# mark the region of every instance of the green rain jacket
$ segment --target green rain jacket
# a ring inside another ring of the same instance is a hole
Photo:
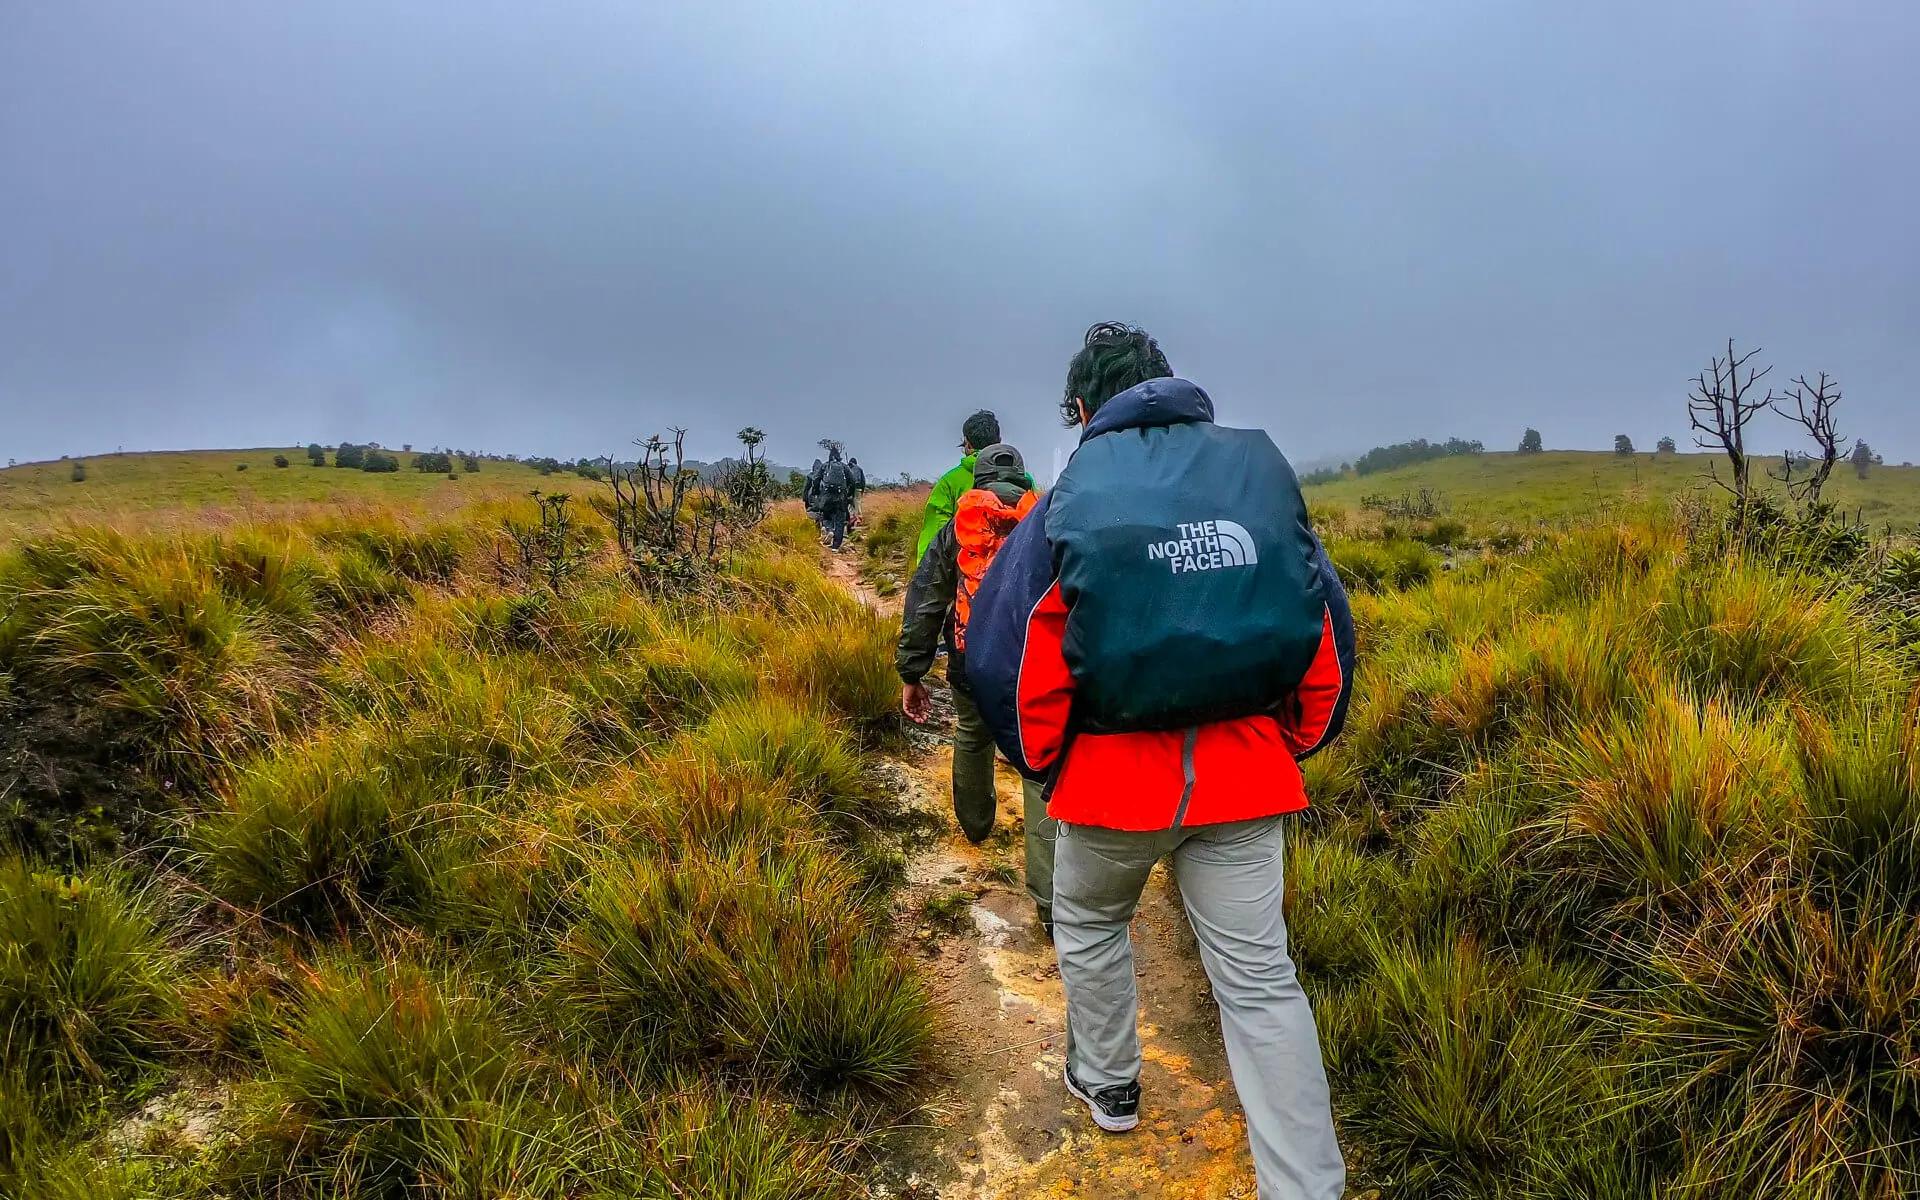
[[[969,453],[936,481],[927,502],[921,530],[918,537],[913,565],[915,571],[935,537],[954,517],[960,496],[974,486],[975,454]]]
[[[918,566],[936,536],[954,518],[960,497],[975,486],[974,474],[977,454],[969,453],[936,481],[927,502],[909,579]],[[1025,488],[1032,491],[1035,486],[1030,472],[1025,475]]]

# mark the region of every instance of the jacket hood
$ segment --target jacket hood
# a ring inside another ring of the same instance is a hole
[[[1083,430],[1081,441],[1119,430],[1167,426],[1176,424],[1214,421],[1214,410],[1210,398],[1202,388],[1188,380],[1169,377],[1145,381],[1111,398],[1093,416]]]
[[[975,487],[984,488],[1000,483],[1017,485],[1019,491],[1024,491],[1028,476],[1022,457],[1016,447],[1003,443],[996,443],[978,451],[975,457],[973,483]]]

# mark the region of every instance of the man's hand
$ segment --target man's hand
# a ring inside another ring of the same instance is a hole
[[[931,714],[930,694],[924,683],[916,682],[903,684],[901,699],[901,708],[906,717],[917,724],[926,724]]]

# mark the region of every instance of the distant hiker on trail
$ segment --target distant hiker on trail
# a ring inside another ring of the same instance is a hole
[[[853,473],[841,457],[842,451],[838,445],[829,446],[827,461],[816,466],[809,480],[809,487],[819,514],[823,531],[828,535],[832,549],[838,552],[843,546],[851,502],[854,494]]]
[[[1345,1176],[1312,1012],[1286,948],[1280,815],[1308,806],[1298,761],[1323,747],[1342,728],[1353,669],[1352,624],[1345,593],[1309,522],[1293,469],[1264,432],[1216,426],[1208,394],[1173,373],[1153,339],[1135,327],[1099,324],[1070,363],[1062,410],[1082,431],[1080,444],[1052,490],[1010,536],[975,599],[968,631],[967,675],[977,704],[1003,749],[1028,778],[1047,780],[1050,815],[1059,822],[1053,904],[1057,949],[1068,1005],[1066,1086],[1105,1131],[1129,1131],[1139,1122],[1141,1055],[1130,922],[1153,863],[1168,854],[1218,1006],[1234,1083],[1243,1104],[1261,1198],[1339,1200]]]
[[[852,477],[851,481],[852,487],[849,509],[849,525],[855,527],[859,525],[860,501],[867,488],[866,475],[856,456],[849,458],[848,465]]]
[[[822,460],[816,458],[805,479],[802,491],[803,504],[809,516],[815,523],[818,528],[822,522],[817,493],[817,483],[823,467]]]
[[[954,517],[959,497],[974,486],[975,457],[977,449],[1000,442],[1000,427],[995,413],[982,409],[969,416],[963,424],[962,459],[936,481],[928,498],[915,552],[914,567],[924,557],[935,535]],[[1026,482],[1031,488],[1032,482],[1029,475]]]
[[[957,498],[956,514],[936,532],[908,588],[895,664],[903,684],[902,709],[910,719],[924,724],[930,713],[930,698],[923,680],[932,667],[944,629],[952,628],[948,672],[957,718],[952,767],[952,792],[955,815],[965,836],[977,845],[991,833],[997,809],[994,743],[968,690],[965,661],[969,620],[977,588],[1004,541],[1037,500],[1020,453],[1012,446],[997,443],[980,450],[975,460],[971,487]],[[1052,937],[1053,821],[1047,817],[1039,784],[1027,781],[1024,786],[1027,888],[1046,936]]]

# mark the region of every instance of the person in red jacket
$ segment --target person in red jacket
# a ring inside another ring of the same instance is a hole
[[[1312,1012],[1288,952],[1283,910],[1282,815],[1308,805],[1298,761],[1327,744],[1343,724],[1353,670],[1352,618],[1338,578],[1311,527],[1293,470],[1264,432],[1217,426],[1208,394],[1173,373],[1152,337],[1128,325],[1097,324],[1071,362],[1062,408],[1083,438],[1054,487],[1009,537],[977,594],[969,630],[968,676],[980,712],[1011,761],[1048,788],[1048,813],[1058,821],[1053,900],[1056,945],[1069,1008],[1065,1085],[1105,1131],[1123,1132],[1139,1123],[1141,1058],[1130,922],[1153,863],[1169,855],[1218,1007],[1233,1077],[1246,1117],[1261,1198],[1339,1200],[1346,1179]]]

